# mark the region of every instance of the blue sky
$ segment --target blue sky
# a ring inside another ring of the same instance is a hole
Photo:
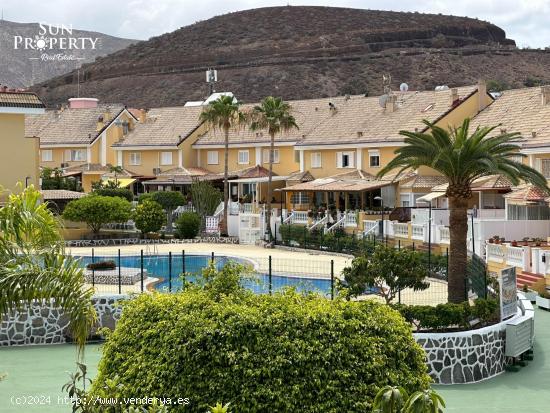
[[[518,46],[545,47],[550,45],[550,0],[418,0],[414,1],[382,0],[235,0],[228,1],[210,0],[48,0],[3,0],[0,4],[6,20],[22,22],[40,22],[71,25],[75,28],[93,30],[126,38],[146,39],[216,15],[257,7],[283,5],[319,5],[391,10],[398,11],[413,11],[451,14],[461,16],[475,17],[495,23],[506,31],[508,37],[516,40]]]

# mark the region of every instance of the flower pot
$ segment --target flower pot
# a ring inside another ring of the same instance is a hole
[[[494,242],[494,241],[492,238],[487,241],[491,244],[495,243]]]
[[[538,295],[536,297],[536,303],[539,308],[544,308],[542,309],[550,310],[550,299],[542,297]]]
[[[511,244],[513,247],[517,247],[518,245],[517,241],[512,241]]]
[[[535,291],[530,290],[526,292],[524,291],[522,291],[526,299],[528,299],[530,302],[535,303],[538,296],[538,293]]]

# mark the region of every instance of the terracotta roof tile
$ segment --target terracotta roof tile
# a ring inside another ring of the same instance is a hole
[[[45,201],[51,200],[72,199],[77,199],[86,196],[86,194],[81,192],[72,191],[66,190],[39,190],[42,194]]]
[[[5,91],[0,93],[0,107],[25,108],[39,108],[43,109],[45,106],[36,94],[28,92],[11,92]]]

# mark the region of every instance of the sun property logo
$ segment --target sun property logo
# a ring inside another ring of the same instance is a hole
[[[14,35],[14,49],[36,51],[39,56],[29,57],[29,59],[47,61],[74,60],[83,60],[85,57],[79,57],[73,52],[83,50],[95,50],[99,45],[99,38],[95,37],[77,37],[73,35],[73,30],[72,25],[49,24],[39,23],[39,29],[37,34],[32,37],[26,37],[19,35]]]

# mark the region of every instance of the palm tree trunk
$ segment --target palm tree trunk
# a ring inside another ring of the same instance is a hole
[[[224,164],[224,201],[223,220],[221,228],[221,233],[224,237],[228,235],[228,208],[229,194],[228,171],[228,154],[229,146],[228,148],[229,142],[229,128],[224,128],[225,137],[225,141]]]
[[[466,297],[466,287],[465,283],[466,279],[467,255],[467,233],[468,229],[467,214],[467,200],[462,198],[449,197],[450,215],[450,219],[449,223],[450,235],[449,260],[448,271],[448,301],[454,303],[459,303],[465,301]]]
[[[272,132],[270,135],[270,141],[269,164],[269,168],[267,198],[266,221],[266,231],[268,234],[268,241],[271,241],[272,236],[271,229],[271,213],[272,205],[271,201],[273,196],[272,185],[273,166],[274,148],[274,140],[275,136]]]

